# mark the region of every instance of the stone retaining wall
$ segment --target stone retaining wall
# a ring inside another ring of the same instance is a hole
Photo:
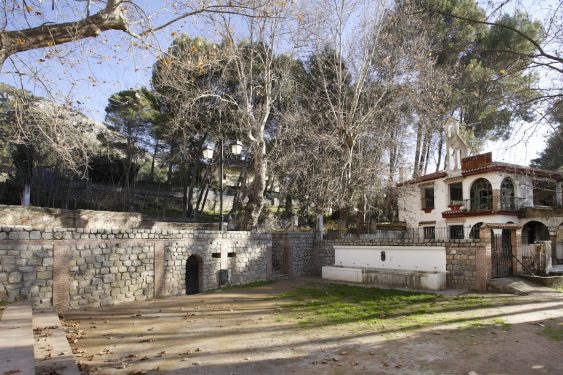
[[[189,256],[197,255],[202,264],[201,291],[219,287],[219,269],[231,269],[231,284],[240,284],[270,279],[271,235],[266,233],[206,231],[196,230],[136,229],[37,229],[22,227],[0,227],[0,298],[8,301],[29,300],[36,306],[54,306],[60,310],[94,307],[154,298],[161,296],[179,295],[186,293],[186,262]]]
[[[313,248],[315,234],[311,232],[288,232],[284,233],[276,233],[272,234],[272,260],[273,264],[279,263],[280,271],[291,276],[303,276],[313,274],[314,265]]]

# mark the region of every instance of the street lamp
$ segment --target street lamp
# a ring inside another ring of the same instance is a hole
[[[219,147],[220,151],[219,155],[220,157],[220,176],[219,180],[220,186],[220,230],[223,231],[223,223],[224,219],[223,206],[223,182],[224,170],[223,138],[221,138]],[[237,156],[241,154],[242,150],[242,144],[239,140],[235,140],[230,146],[232,154]],[[212,159],[214,151],[209,145],[203,151],[203,157],[206,159]]]

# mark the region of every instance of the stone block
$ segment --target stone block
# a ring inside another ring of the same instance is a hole
[[[8,282],[11,283],[18,283],[22,281],[22,275],[20,272],[14,271],[15,272],[11,272],[8,276]]]
[[[47,240],[52,240],[53,238],[53,234],[50,232],[43,232],[41,235],[42,239]]]
[[[45,267],[49,267],[53,266],[53,258],[43,258],[42,263],[43,266]]]
[[[31,231],[29,234],[29,238],[32,240],[37,240],[41,239],[41,232],[39,231]]]
[[[44,280],[52,279],[52,271],[40,271],[39,273],[38,271],[36,275],[37,279]]]

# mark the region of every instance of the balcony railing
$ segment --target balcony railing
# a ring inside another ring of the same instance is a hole
[[[416,228],[410,228],[403,230],[380,230],[370,233],[358,234],[359,239],[372,240],[412,240],[416,241],[427,240],[444,240],[479,239],[479,227],[476,227],[456,225],[457,226],[443,227],[436,227],[432,226]],[[347,237],[344,234],[342,238]]]
[[[478,197],[464,200],[463,206],[466,211],[471,212],[488,211],[492,210],[513,211],[517,211],[523,207],[524,198],[514,197],[499,197],[488,196],[484,197]]]

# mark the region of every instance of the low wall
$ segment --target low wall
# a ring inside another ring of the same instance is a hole
[[[285,232],[281,233],[272,233],[272,261],[274,268],[283,273],[293,276],[303,276],[313,274],[314,263],[313,254],[313,248],[315,236],[314,232]]]
[[[114,228],[127,229],[167,229],[178,230],[201,229],[213,229],[218,228],[218,223],[194,223],[167,221],[156,221],[144,219],[142,214],[134,212],[123,212],[88,210],[71,210],[37,207],[31,206],[27,207],[12,205],[0,205],[0,225],[11,226],[23,226],[37,229],[54,228],[73,228],[96,229]]]
[[[448,288],[457,288],[483,290],[486,288],[486,272],[490,267],[486,253],[486,246],[479,240],[434,241],[430,240],[417,241],[413,240],[401,240],[397,239],[387,240],[373,240],[344,239],[340,240],[329,240],[315,241],[313,251],[313,274],[317,275],[321,275],[323,266],[331,266],[335,264],[335,253],[334,246],[400,246],[404,247],[409,246],[432,246],[445,247],[446,251],[446,267],[447,273],[446,280]]]
[[[386,269],[435,272],[446,272],[446,254],[445,247],[429,246],[353,246],[333,245],[335,252],[335,265],[339,266],[350,267]]]
[[[55,306],[59,311],[89,307],[96,307],[124,302],[151,299],[155,297],[186,294],[186,261],[190,255],[196,255],[203,263],[201,290],[215,289],[219,286],[218,270],[231,268],[233,285],[269,279],[271,272],[271,234],[266,233],[152,229],[38,229],[18,227],[0,227],[0,298],[10,301],[29,300],[36,306]]]

